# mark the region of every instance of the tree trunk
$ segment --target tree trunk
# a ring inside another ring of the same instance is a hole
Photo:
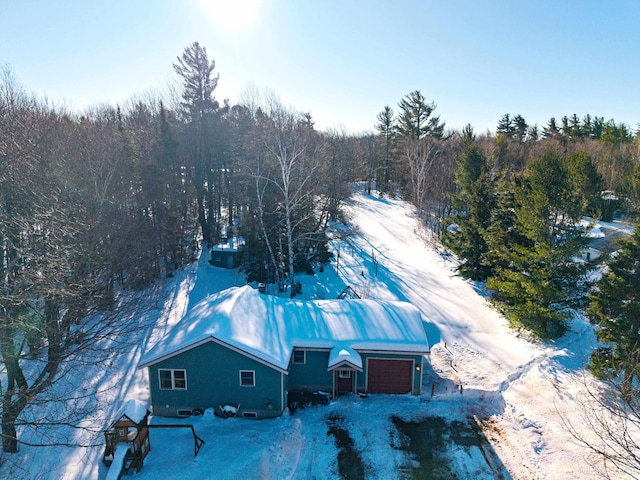
[[[4,393],[3,397],[2,414],[2,447],[4,452],[9,453],[16,453],[18,450],[17,434],[15,426],[16,420],[26,404],[25,398],[23,392],[27,387],[27,383],[19,364],[14,345],[14,332],[12,328],[5,326],[0,333],[1,336],[0,341],[2,348],[3,361],[5,366],[7,378],[7,389]],[[20,393],[14,392],[17,387]],[[4,321],[11,321],[5,318]]]
[[[266,245],[268,250],[271,262],[273,266],[276,277],[276,281],[280,289],[281,286],[281,280],[279,268],[275,255],[273,248],[269,239],[264,221],[264,205],[263,203],[264,191],[261,191],[259,187],[259,180],[257,176],[255,179],[256,187],[256,191],[258,202],[258,214],[262,235],[265,240]]]
[[[294,283],[294,256],[293,233],[293,228],[291,220],[292,218],[291,203],[286,189],[284,199],[286,222],[287,247],[288,251],[288,262],[290,290],[290,297],[293,298],[296,294]]]
[[[208,227],[205,208],[204,203],[204,187],[198,186],[197,189],[198,216],[198,220],[201,227],[202,232],[203,236],[203,240],[208,245],[211,240],[210,235],[210,231]]]
[[[2,418],[2,450],[6,453],[18,453],[18,445],[17,434],[15,426],[16,420],[19,413],[17,406],[11,400],[11,396],[9,392],[4,394]]]

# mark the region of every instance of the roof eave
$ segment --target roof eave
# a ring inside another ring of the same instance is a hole
[[[209,336],[205,338],[186,346],[140,364],[137,368],[138,370],[149,367],[197,347],[210,342],[214,342],[240,354],[285,374],[288,374],[288,370],[279,366],[274,363],[267,361],[242,349],[221,340],[213,336]]]
[[[333,365],[328,367],[327,371],[334,371],[340,369],[344,369],[345,367],[354,369],[362,373],[363,369],[363,368],[347,360],[343,360]]]

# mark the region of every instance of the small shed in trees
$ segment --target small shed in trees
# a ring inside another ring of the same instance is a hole
[[[220,242],[211,248],[211,255],[210,264],[217,267],[232,269],[237,268],[240,264],[241,258],[241,254],[245,244],[243,237],[231,236],[233,237],[222,237]]]

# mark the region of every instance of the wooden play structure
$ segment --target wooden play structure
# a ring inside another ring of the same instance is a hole
[[[142,467],[145,458],[150,450],[150,445],[148,423],[149,410],[136,400],[129,400],[116,417],[115,421],[105,433],[105,451],[103,457],[103,461],[110,469],[107,479],[119,479],[123,472],[127,474],[131,471],[139,472]]]
[[[146,407],[136,400],[129,400],[116,417],[115,421],[104,434],[106,442],[103,462],[110,468],[106,480],[118,480],[122,475],[141,471],[145,458],[151,449],[150,445],[149,428],[186,428],[191,430],[194,440],[194,458],[205,442],[196,433],[192,424],[157,424],[149,425],[148,420],[150,412]]]

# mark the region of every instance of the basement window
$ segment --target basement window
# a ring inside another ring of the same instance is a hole
[[[257,419],[258,417],[257,412],[246,411],[242,413],[242,417],[245,418],[252,418]]]
[[[240,370],[240,386],[254,387],[255,385],[255,371],[251,370]]]

